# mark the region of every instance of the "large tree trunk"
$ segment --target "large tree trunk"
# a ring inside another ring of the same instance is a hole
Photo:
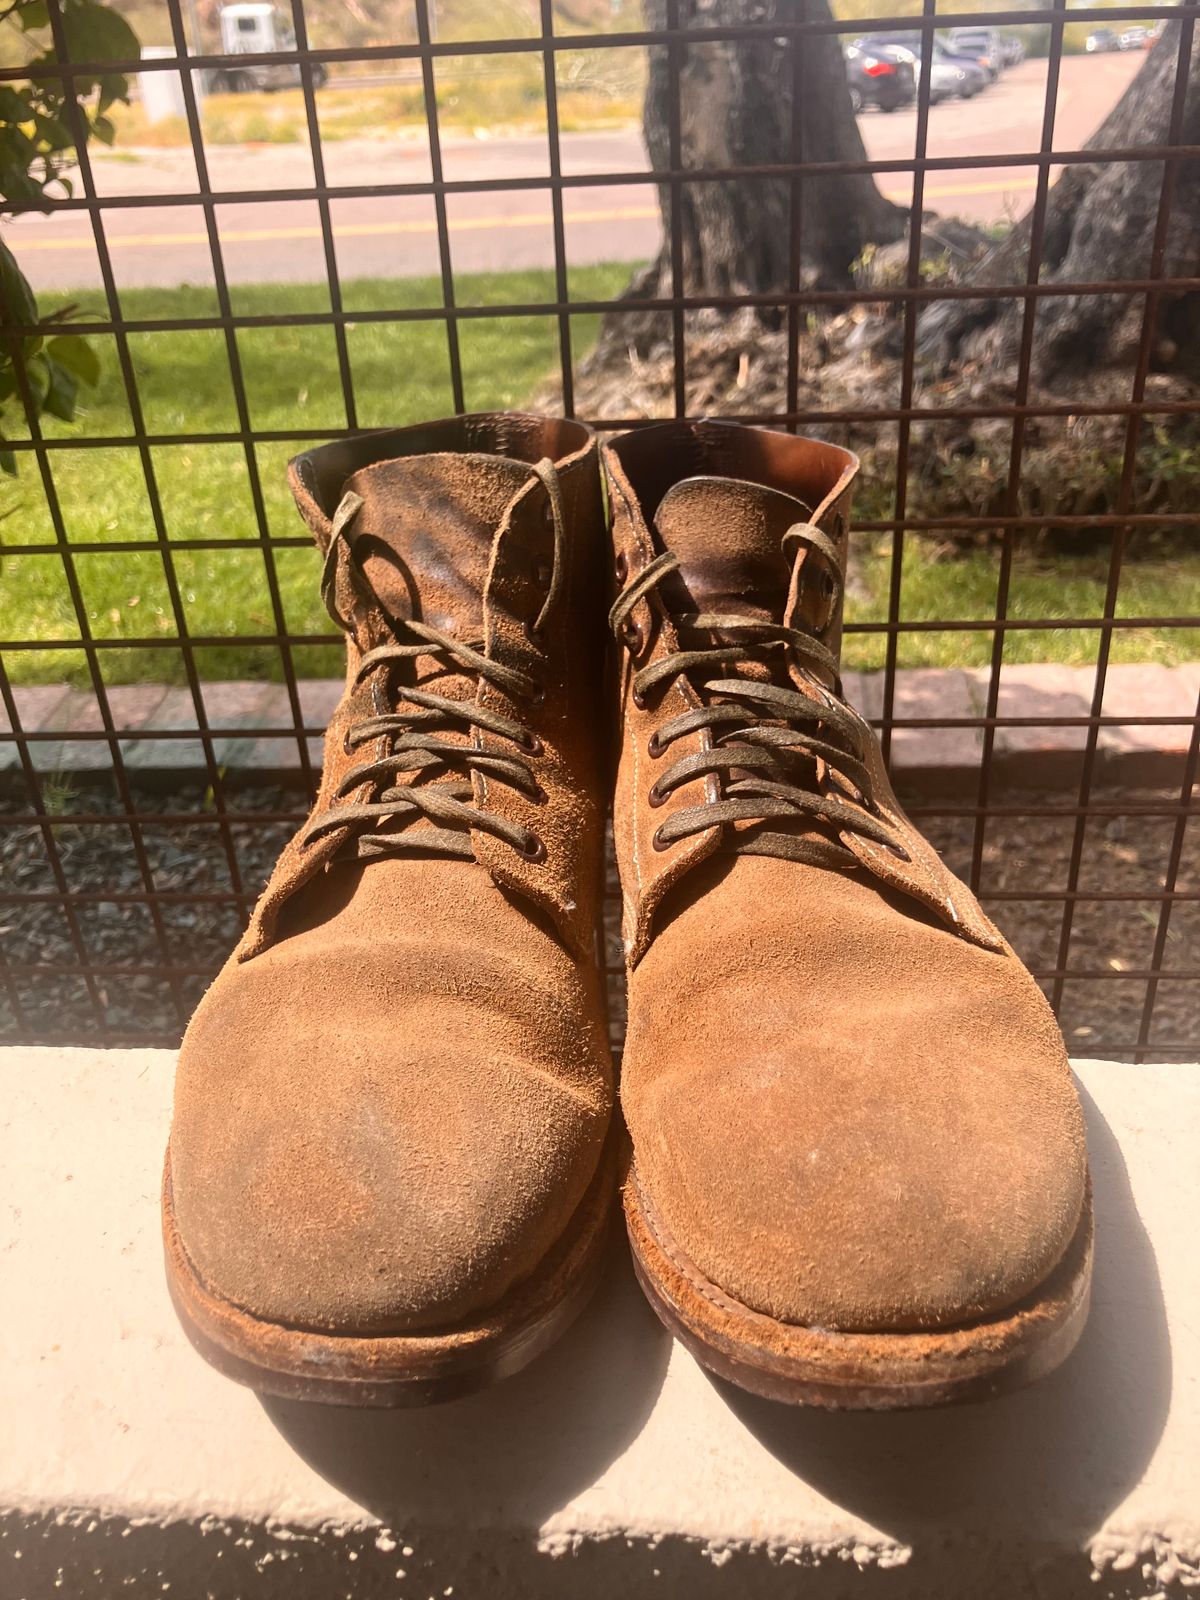
[[[799,186],[799,204],[794,206],[789,180],[740,178],[678,186],[684,294],[714,295],[779,292],[790,285],[792,226],[799,228],[803,282],[831,288],[850,284],[852,265],[868,244],[893,241],[903,233],[904,215],[882,197],[869,175],[809,178]],[[792,44],[776,36],[703,41],[704,27],[829,18],[828,0],[678,0],[679,27],[697,29],[698,41],[679,46],[680,165],[685,170],[788,164],[794,151]],[[800,38],[798,144],[804,162],[863,161],[864,148],[851,108],[839,38],[832,33]],[[629,285],[622,311],[607,318],[591,368],[646,351],[670,329],[669,317],[630,314],[637,300],[673,293],[670,241],[673,217],[671,185],[658,190],[665,244],[658,258]],[[670,50],[652,48],[644,107],[644,136],[654,171],[671,169]],[[644,0],[647,25],[654,30],[668,28],[668,0]]]
[[[1096,282],[1149,276],[1163,180],[1163,162],[1111,162],[1067,167],[1049,193],[1040,281]],[[1034,369],[1041,384],[1061,386],[1099,368],[1132,365],[1142,335],[1145,296],[1140,294],[1042,297],[1036,311]],[[1172,141],[1170,124],[1180,39],[1180,23],[1170,23],[1123,97],[1085,148],[1098,150],[1155,145],[1200,143],[1200,29],[1196,32],[1179,139]],[[1023,315],[1021,300],[946,301],[921,316],[921,347],[940,367],[976,361],[999,369],[1015,362]],[[1200,379],[1200,296],[1160,294],[1154,333],[1153,364],[1158,369]],[[1200,266],[1200,161],[1181,159],[1177,164],[1163,266],[1165,276],[1196,276]],[[1026,280],[1032,212],[974,270],[969,280],[982,286],[1018,284]]]

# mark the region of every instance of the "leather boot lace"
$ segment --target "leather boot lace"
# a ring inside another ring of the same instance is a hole
[[[679,678],[686,679],[703,704],[662,723],[650,737],[649,755],[660,759],[678,739],[700,733],[705,747],[680,758],[662,772],[647,792],[650,806],[660,806],[680,785],[715,777],[721,797],[673,812],[654,833],[658,849],[720,825],[724,849],[846,869],[862,864],[845,845],[813,827],[835,834],[849,830],[909,860],[908,852],[877,809],[865,755],[869,729],[844,702],[836,658],[818,636],[803,629],[736,613],[689,612],[671,616],[683,647],[635,671],[631,690],[638,706]],[[627,585],[611,608],[609,622],[615,634],[636,654],[643,645],[631,612],[681,564],[671,551],[658,555]],[[796,524],[783,535],[783,551],[790,564],[799,545],[815,553],[830,571],[830,614],[834,615],[843,577],[837,549],[824,532],[809,524]],[[809,692],[793,688],[789,668],[796,669]],[[832,691],[820,678],[832,679]]]
[[[337,509],[322,574],[321,593],[332,620],[351,636],[354,624],[340,614],[333,597],[338,565],[345,551],[357,586],[384,615],[395,640],[370,649],[361,659],[351,686],[354,690],[381,667],[389,669],[386,696],[393,710],[352,723],[343,737],[346,753],[381,740],[383,753],[348,770],[333,793],[330,808],[310,820],[299,840],[302,849],[329,831],[350,827],[353,831],[345,852],[352,859],[364,860],[414,850],[474,860],[472,829],[495,835],[528,861],[543,860],[546,849],[536,833],[474,804],[473,773],[509,786],[536,800],[543,794],[530,762],[542,753],[541,741],[524,723],[476,703],[481,683],[493,684],[511,699],[537,705],[545,695],[536,675],[488,659],[481,641],[464,642],[422,621],[390,614],[354,554],[354,519],[363,501],[348,493]],[[560,488],[554,463],[547,458],[531,468],[547,489],[555,542],[550,578],[538,617],[526,630],[535,651],[561,591],[565,570],[565,528]],[[460,700],[407,681],[422,657],[475,680],[475,694]],[[369,798],[345,804],[348,795],[368,785]],[[446,738],[449,732],[468,733],[469,743]],[[432,826],[409,830],[406,825],[423,818]],[[502,744],[482,744],[481,734],[490,734]]]

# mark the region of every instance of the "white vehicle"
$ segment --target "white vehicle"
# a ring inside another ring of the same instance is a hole
[[[247,0],[243,3],[226,4],[220,8],[221,54],[244,57],[246,63],[214,70],[207,85],[212,92],[265,91],[295,87],[302,81],[296,64],[255,62],[254,56],[296,49],[296,41],[290,18],[285,11],[266,0]],[[323,64],[315,63],[312,70],[313,82],[318,88],[326,81],[327,73]]]

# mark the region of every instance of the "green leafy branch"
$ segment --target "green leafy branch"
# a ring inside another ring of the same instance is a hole
[[[0,194],[15,216],[28,211],[50,212],[55,198],[73,193],[67,173],[79,140],[112,144],[116,132],[107,113],[115,103],[128,101],[128,81],[124,74],[104,71],[102,63],[138,57],[138,39],[125,19],[98,0],[59,0],[59,13],[68,60],[98,64],[98,71],[67,81],[37,76],[16,84],[0,84]],[[68,422],[74,418],[81,389],[94,387],[99,377],[99,358],[84,337],[56,331],[75,314],[71,306],[40,316],[35,295],[10,249],[0,240],[0,316],[5,328],[39,329],[38,333],[8,334],[0,344],[0,470],[16,474],[16,454],[5,447],[5,416],[14,405],[35,418],[46,413]],[[46,0],[11,0],[0,8],[0,28],[19,30],[18,48],[33,68],[58,61],[53,44],[40,41],[51,23]],[[23,384],[17,363],[25,370]]]

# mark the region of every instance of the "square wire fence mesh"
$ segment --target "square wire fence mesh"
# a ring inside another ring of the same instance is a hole
[[[936,14],[931,0],[914,17],[837,21],[804,13],[769,30],[785,41],[795,90],[805,43],[815,35],[1014,24],[1049,30],[1040,139],[1025,148],[931,154],[929,72],[921,68],[911,156],[806,164],[797,112],[789,161],[769,172],[789,182],[793,209],[788,286],[766,297],[686,294],[681,197],[687,185],[764,176],[760,169],[686,167],[682,155],[681,68],[698,41],[761,37],[755,25],[688,27],[679,0],[666,0],[666,28],[573,32],[552,0],[530,0],[521,36],[441,40],[424,2],[393,44],[311,47],[303,0],[290,0],[295,43],[256,57],[298,75],[312,182],[256,185],[251,162],[215,173],[203,130],[201,85],[243,61],[190,38],[185,0],[165,0],[172,48],[155,60],[106,64],[106,69],[179,74],[194,176],[130,193],[101,180],[81,137],[76,192],[54,207],[86,219],[100,289],[71,326],[94,337],[117,372],[129,426],[108,435],[42,425],[23,364],[15,362],[28,428],[11,445],[20,462],[21,514],[6,531],[4,563],[38,563],[65,623],[0,639],[0,1040],[171,1045],[235,937],[318,778],[333,634],[296,623],[288,601],[294,572],[316,587],[316,559],[280,506],[281,463],[304,443],[399,419],[364,409],[361,378],[373,341],[398,328],[443,374],[449,408],[472,409],[486,333],[550,329],[565,410],[574,415],[580,359],[616,294],[579,293],[569,247],[572,225],[592,192],[622,189],[634,217],[662,193],[670,287],[652,303],[670,319],[674,359],[666,415],[688,414],[689,315],[702,310],[775,309],[788,335],[784,406],[744,419],[839,439],[852,422],[892,439],[884,515],[862,516],[855,531],[886,570],[880,605],[850,610],[846,649],[877,670],[860,685],[888,753],[918,733],[970,734],[974,762],[952,793],[898,773],[908,807],[1017,945],[1056,1008],[1072,1049],[1137,1061],[1190,1055],[1200,1028],[1200,835],[1193,800],[1200,756],[1200,707],[1112,710],[1111,665],[1122,637],[1169,637],[1194,662],[1200,616],[1124,609],[1129,542],[1144,524],[1194,538],[1200,491],[1168,512],[1135,509],[1134,477],[1158,418],[1200,410],[1200,401],[1156,399],[1149,382],[1160,297],[1200,290],[1200,280],[1165,276],[1164,250],[1182,164],[1200,156],[1182,137],[1195,6]],[[1038,303],[1065,290],[1042,273],[1049,191],[1059,170],[1116,159],[1144,162],[1159,184],[1150,270],[1137,278],[1067,286],[1073,293],[1137,293],[1144,306],[1125,399],[1045,401],[1033,379]],[[991,292],[1021,301],[1023,322],[1011,400],[1001,405],[939,404],[917,386],[917,322],[923,308],[972,291],[926,273],[922,237],[931,175],[1019,170],[1034,180],[1025,280]],[[1154,148],[1099,152],[1055,141],[1067,22],[1145,26],[1180,19],[1169,142]],[[565,63],[654,48],[667,52],[669,169],[613,168],[565,154],[561,112]],[[894,278],[851,290],[820,290],[805,283],[798,222],[803,185],[852,170],[911,181],[907,254]],[[545,168],[456,176],[441,126],[439,76],[466,54],[489,70],[512,57],[538,64],[546,133]],[[423,96],[422,175],[387,181],[328,159],[319,88],[328,73],[394,72]],[[857,306],[891,307],[901,330],[897,390],[858,410],[803,404],[801,335],[810,317]],[[1046,415],[1111,414],[1124,429],[1112,507],[1096,514],[1032,513],[1020,494],[1031,426]],[[914,441],[922,428],[951,419],[1006,422],[1012,437],[1000,497],[977,515],[910,509]],[[545,216],[553,267],[542,295],[464,294],[451,219],[470,197]],[[212,282],[187,315],[132,314],[118,264],[131,211],[201,232]],[[380,210],[410,200],[428,207],[434,286],[423,298],[393,284],[360,293],[338,207],[364,200]],[[230,241],[308,206],[321,281],[307,306],[273,310],[230,272]],[[1019,602],[1024,540],[1040,528],[1104,539],[1108,553],[1098,606],[1075,609],[1069,582],[1056,615],[1028,616]],[[928,538],[986,533],[994,600],[964,616],[913,615],[906,608],[906,562],[925,559]],[[1089,667],[1083,706],[1061,699],[1015,715],[1005,697],[1006,645],[1041,634],[1080,638]],[[189,427],[158,403],[155,388],[187,377],[156,370],[153,339],[191,334],[228,370],[226,425]],[[968,706],[935,699],[926,715],[901,693],[907,645],[937,635],[986,650]],[[253,631],[238,630],[238,678],[256,661],[255,684],[223,682],[230,635],[194,602],[191,562],[235,557],[253,596]],[[197,534],[190,500],[165,464],[188,450],[224,464],[217,491],[240,497],[239,533]],[[88,561],[118,555],[154,559],[156,601],[112,624],[93,604]],[[115,473],[138,493],[144,531],[136,538],[78,522],[74,507]],[[1147,747],[1170,728],[1175,759],[1131,789],[1104,755],[1114,730]],[[1020,735],[1048,730],[1069,753],[1058,782],[1020,783]],[[300,352],[322,349],[317,410],[307,392],[271,393],[289,339]],[[94,75],[94,64],[70,59],[60,6],[49,0],[58,75],[68,86]],[[175,788],[148,780],[185,748],[193,781]],[[588,415],[600,430],[643,425],[646,416]],[[6,309],[4,337],[16,352],[23,332]]]

